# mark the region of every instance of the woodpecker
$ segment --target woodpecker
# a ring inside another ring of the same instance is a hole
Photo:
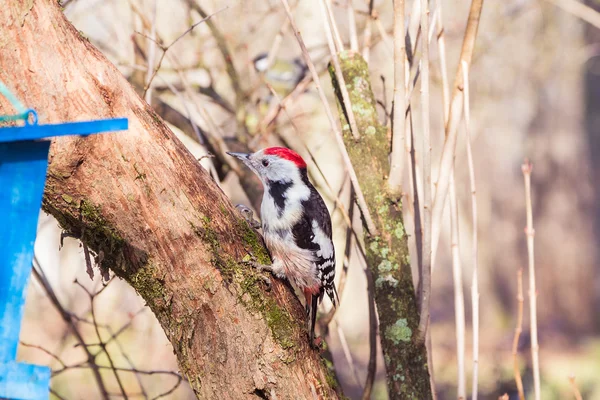
[[[306,164],[302,157],[290,149],[281,147],[271,147],[250,154],[240,153],[227,153],[240,160],[261,179],[264,189],[264,193],[261,206],[261,214],[263,237],[273,260],[272,265],[266,266],[254,263],[257,268],[270,271],[279,278],[286,278],[300,289],[304,293],[309,326],[310,344],[314,345],[314,330],[318,305],[326,292],[335,307],[338,301],[334,280],[335,274],[335,253],[332,238],[332,227],[330,215],[322,198],[308,178]]]

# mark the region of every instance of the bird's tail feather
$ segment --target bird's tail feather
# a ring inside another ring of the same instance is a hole
[[[326,287],[326,289],[325,290],[332,303],[334,308],[336,308],[339,303],[339,298],[335,284],[331,284],[330,286]]]

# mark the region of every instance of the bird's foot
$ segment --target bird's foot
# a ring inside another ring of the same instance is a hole
[[[311,345],[314,349],[321,351],[324,350],[324,342],[322,338],[320,337],[315,337]]]
[[[266,271],[273,273],[272,266],[268,265],[262,264],[256,261],[255,257],[251,255],[247,255],[242,261],[243,264],[250,266],[256,269],[260,278],[267,286],[267,290],[271,290],[272,285],[271,281],[269,277],[261,272]]]
[[[246,206],[242,204],[237,204],[235,207],[242,216],[251,227],[255,229],[259,229],[261,226],[260,222],[259,222],[253,218],[253,214],[254,214],[252,210]]]

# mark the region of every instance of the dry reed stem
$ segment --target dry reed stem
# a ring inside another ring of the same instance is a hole
[[[374,8],[374,0],[369,0],[369,10],[364,29],[363,34],[363,50],[362,54],[363,58],[367,64],[369,64],[370,58],[370,50],[372,43],[372,24]]]
[[[405,41],[404,12],[404,0],[394,0],[394,74],[393,107],[393,119],[392,126],[393,130],[390,172],[388,179],[388,187],[391,192],[397,195],[401,192],[402,186],[404,161],[405,163],[403,146],[406,142],[405,109],[406,109],[405,70],[405,60],[406,56]]]
[[[600,29],[600,13],[592,8],[583,3],[579,1],[573,0],[546,0],[553,3],[567,12],[571,14]]]
[[[421,26],[422,36],[426,39],[421,41],[422,50],[421,57],[421,99],[423,147],[424,154],[423,159],[423,168],[424,172],[423,187],[424,196],[423,207],[423,228],[422,281],[420,297],[420,317],[417,336],[417,343],[424,343],[429,319],[429,311],[431,292],[431,250],[432,246],[431,203],[431,157],[430,118],[429,77],[429,43],[427,39],[429,30],[429,3],[421,4]]]
[[[575,376],[570,376],[568,379],[574,396],[576,400],[582,400],[582,396],[575,382]]]
[[[355,11],[352,0],[347,0],[348,27],[349,29],[350,47],[351,51],[355,52],[359,52],[358,38],[356,24]]]
[[[444,206],[448,192],[456,147],[457,140],[458,126],[461,118],[463,107],[462,91],[463,87],[463,83],[462,64],[459,65],[454,83],[453,95],[450,103],[448,120],[445,127],[446,139],[443,148],[438,175],[437,184],[437,189],[433,203],[432,214],[432,259],[435,260],[440,233]],[[470,65],[472,57],[483,4],[483,0],[472,0],[461,52],[460,60],[465,62]]]
[[[445,40],[441,4],[438,4],[437,25],[437,36],[438,48],[440,63],[440,67],[443,85],[442,86],[442,92],[444,108],[444,125],[446,125],[448,120],[450,99],[449,88],[449,82],[447,66],[447,62]]]
[[[513,364],[513,370],[516,384],[520,400],[525,400],[523,385],[518,362],[518,345],[520,336],[522,331],[523,311],[523,303],[524,299],[523,294],[522,273],[522,269],[519,269],[517,276],[517,284],[518,290],[517,299],[518,305],[517,322],[514,335],[512,348]]]
[[[534,384],[534,390],[535,400],[540,400],[541,396],[540,389],[540,376],[539,353],[538,335],[537,326],[537,297],[535,277],[534,256],[534,238],[535,232],[533,228],[531,193],[531,180],[532,164],[526,159],[522,167],[525,185],[525,192],[527,220],[527,225],[525,231],[527,240],[529,273],[529,288],[530,310],[530,319],[531,349]]]
[[[335,47],[338,53],[344,51],[344,46],[334,17],[331,5],[331,0],[325,0],[325,5],[327,9],[327,14],[329,17],[331,26],[333,31],[333,35],[335,40]]]
[[[353,186],[355,189],[358,204],[366,224],[369,234],[374,235],[378,234],[369,210],[366,204],[366,200],[358,182],[358,179],[355,172],[343,141],[342,134],[338,127],[324,92],[321,86],[318,74],[309,54],[305,44],[302,38],[299,30],[292,16],[288,0],[281,0],[297,40],[301,48],[303,57],[310,71],[317,90],[323,104],[332,129],[345,166]]]
[[[340,84],[339,86],[350,126],[352,134],[355,140],[360,140],[360,135],[353,109],[352,109],[349,95],[341,68],[338,56],[338,52],[343,51],[343,47],[337,49],[333,38],[331,26],[336,26],[335,20],[328,18],[326,7],[327,0],[320,0],[321,11],[328,45],[332,62],[334,66],[334,71],[336,78]]]
[[[452,265],[454,289],[455,323],[457,350],[457,365],[458,371],[457,394],[458,399],[466,399],[465,349],[465,333],[466,329],[465,325],[465,309],[462,267],[460,256],[459,225],[458,208],[454,173],[450,177],[451,180],[449,200],[450,204],[451,228],[451,245]]]
[[[474,165],[471,142],[470,125],[470,109],[469,86],[469,67],[463,60],[462,64],[463,70],[464,92],[463,98],[464,102],[464,116],[468,165],[472,208],[472,255],[473,259],[472,280],[471,292],[472,308],[473,351],[473,359],[472,400],[477,400],[478,396],[478,383],[479,341],[479,301],[478,278],[478,220],[476,194],[476,189]]]
[[[284,34],[286,33],[289,27],[290,23],[288,18],[286,18],[275,37],[272,45],[269,51],[267,59],[267,69],[271,67],[276,57],[282,42]]]
[[[148,66],[146,79],[145,86],[147,89],[144,95],[145,102],[151,105],[152,94],[153,90],[152,86],[152,82],[154,67],[156,56],[157,45],[156,40],[156,31],[157,9],[157,0],[154,0],[152,7],[152,23],[151,27],[150,38],[148,41],[148,51],[147,66]]]
[[[410,13],[409,22],[407,29],[407,34],[409,37],[410,48],[406,55],[409,55],[408,60],[411,66],[415,63],[413,59],[415,52],[415,50],[418,45],[420,37],[420,31],[421,1],[419,0],[413,0],[413,2]]]
[[[363,392],[360,400],[370,400],[375,380],[375,376],[377,368],[377,351],[378,317],[376,308],[375,291],[375,285],[372,273],[369,267],[366,257],[362,257],[365,263],[364,270],[367,282],[368,307],[369,309],[369,359],[367,369],[367,375]],[[359,246],[359,240],[356,240],[357,249]]]
[[[335,326],[340,342],[343,352],[353,377],[355,383],[358,387],[362,389],[362,386],[360,382],[360,379],[356,370],[352,356],[344,333],[342,329],[340,324],[336,321],[334,321]]]

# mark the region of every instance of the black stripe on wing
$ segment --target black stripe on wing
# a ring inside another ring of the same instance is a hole
[[[327,293],[334,303],[336,303],[334,294],[335,292],[334,282],[335,274],[335,253],[329,258],[320,257],[315,254],[321,249],[319,244],[314,242],[313,221],[316,221],[319,227],[331,241],[332,235],[332,228],[331,219],[325,203],[320,195],[308,179],[305,169],[301,173],[303,181],[309,188],[311,193],[308,199],[302,203],[304,213],[300,220],[293,226],[292,231],[296,245],[301,248],[313,251],[317,259],[315,261],[320,280],[324,282],[324,286],[321,290],[321,298],[324,291]]]

